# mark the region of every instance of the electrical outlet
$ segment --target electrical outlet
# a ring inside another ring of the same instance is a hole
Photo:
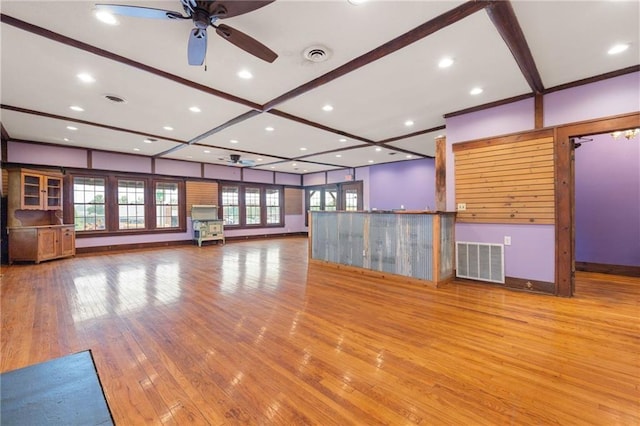
[[[504,236],[504,245],[506,246],[510,246],[511,244],[511,237],[509,236]]]
[[[457,210],[460,211],[465,211],[466,209],[466,203],[458,203],[457,206]]]

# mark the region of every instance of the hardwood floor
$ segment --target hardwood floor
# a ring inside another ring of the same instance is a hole
[[[275,240],[236,242],[221,246],[188,246],[77,257],[44,263],[4,266],[1,288],[1,372],[91,348],[114,420],[119,425],[156,424],[197,424],[438,425],[553,424],[640,425],[640,279],[579,273],[576,297],[569,299],[510,291],[497,286],[453,283],[439,289],[390,283],[361,275],[344,275],[331,268],[307,266],[307,240],[301,237]]]

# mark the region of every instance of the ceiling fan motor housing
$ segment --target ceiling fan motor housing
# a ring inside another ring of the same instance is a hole
[[[240,159],[240,155],[236,154],[232,154],[231,153],[230,158],[233,163],[238,163]]]

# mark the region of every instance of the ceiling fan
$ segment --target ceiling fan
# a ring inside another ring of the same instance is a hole
[[[241,156],[238,154],[230,154],[229,158],[227,161],[229,164],[239,166],[244,166],[251,167],[255,165],[254,161],[252,160],[241,160]],[[220,158],[220,160],[225,160],[224,158]]]
[[[191,19],[195,26],[191,31],[189,38],[187,51],[189,65],[202,65],[206,56],[207,44],[207,29],[210,25],[215,28],[216,33],[236,46],[265,61],[272,63],[278,56],[277,54],[260,42],[246,34],[225,24],[217,24],[217,21],[251,12],[273,2],[275,0],[260,0],[256,1],[242,0],[216,0],[210,1],[180,0],[186,16],[174,11],[136,6],[109,4],[96,4],[96,8],[113,14],[143,18],[180,20]]]

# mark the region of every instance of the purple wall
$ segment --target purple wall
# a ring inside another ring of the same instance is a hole
[[[98,151],[94,151],[92,154],[92,168],[99,170],[121,171],[128,172],[133,172],[150,174],[152,169],[152,159],[148,157]]]
[[[53,165],[57,166],[87,168],[87,151],[83,149],[79,149],[62,147],[56,147],[44,145],[34,145],[29,143],[25,143],[9,141],[7,145],[8,162],[31,164],[37,164],[49,166]]]
[[[184,161],[158,158],[155,162],[155,174],[174,176],[195,177],[201,177],[201,167],[199,163]]]
[[[370,194],[369,204],[371,209],[386,210],[404,208],[408,210],[422,210],[435,208],[435,160],[431,158],[378,165],[370,167]]]
[[[544,95],[544,126],[551,126],[599,118],[605,116],[610,116],[632,112],[640,111],[640,71],[586,85]]]
[[[610,264],[617,265],[640,266],[640,141],[638,137],[632,140],[621,139],[615,140],[608,134],[589,137],[594,141],[585,143],[575,151],[575,221],[576,243],[576,261]]]

